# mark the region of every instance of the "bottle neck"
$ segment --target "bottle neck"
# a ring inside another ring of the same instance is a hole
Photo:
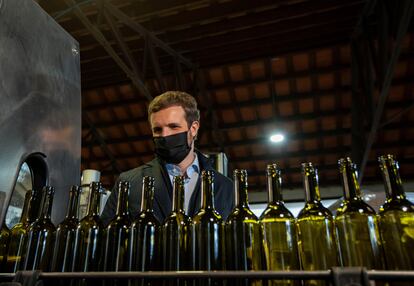
[[[22,211],[22,215],[20,219],[20,223],[23,223],[27,221],[29,213],[29,205],[31,201],[32,194],[32,190],[26,191],[25,198]]]
[[[283,201],[281,189],[281,173],[276,164],[272,164],[267,166],[267,174],[266,172],[267,182],[268,200],[269,204],[275,204],[279,202]]]
[[[49,186],[45,186],[43,190],[43,199],[41,213],[40,218],[45,219],[50,219],[52,210],[54,193],[54,188]]]
[[[100,182],[92,182],[90,185],[90,189],[91,191],[89,203],[88,208],[88,216],[94,216],[99,215],[100,205],[100,194],[102,186]]]
[[[79,200],[79,196],[81,191],[81,187],[79,186],[72,186],[69,195],[69,202],[66,218],[71,219],[77,219],[77,215]]]
[[[144,176],[143,181],[142,193],[141,204],[141,212],[145,211],[146,212],[153,212],[153,208],[154,190],[154,178],[149,176]]]
[[[235,206],[240,207],[247,207],[248,205],[248,189],[247,174],[246,170],[235,170],[234,173],[234,180],[235,200]]]
[[[349,158],[345,158],[347,159],[340,159],[339,162],[339,166],[343,188],[343,191],[345,199],[348,200],[361,199],[362,195],[361,194],[360,187],[358,181],[356,167]]]
[[[118,185],[118,195],[117,210],[116,215],[119,216],[125,216],[129,214],[128,207],[128,200],[130,188],[130,183],[125,181],[121,181]]]
[[[318,177],[317,170],[309,163],[302,164],[303,182],[304,182],[305,198],[307,203],[319,202],[320,200],[320,194],[318,182]]]
[[[176,176],[174,177],[173,196],[173,202],[172,211],[175,212],[184,212],[184,177],[182,176]]]
[[[379,158],[380,163],[380,167],[384,181],[387,199],[405,199],[406,197],[401,178],[400,178],[398,161],[394,160],[393,155],[386,155]]]
[[[39,205],[42,205],[42,193],[39,191],[34,189],[31,191],[31,195],[29,200],[26,218],[25,222],[26,224],[30,224],[36,220],[39,216]]]
[[[214,209],[214,173],[211,171],[202,171],[202,175],[201,188],[202,195],[201,208],[204,209]]]

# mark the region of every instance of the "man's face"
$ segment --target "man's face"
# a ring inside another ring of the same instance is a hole
[[[152,134],[155,137],[163,136],[163,137],[183,132],[190,130],[188,138],[189,145],[193,140],[192,140],[196,135],[198,131],[199,125],[198,121],[193,122],[189,129],[188,124],[185,118],[185,113],[184,109],[180,106],[172,106],[167,108],[166,108],[152,114],[151,113],[150,119]]]

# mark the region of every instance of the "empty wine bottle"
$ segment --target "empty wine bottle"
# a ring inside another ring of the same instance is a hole
[[[192,270],[203,270],[207,271],[220,270],[224,270],[224,242],[224,227],[222,218],[215,209],[214,204],[214,175],[213,171],[209,171],[203,170],[201,174],[201,207],[197,214],[193,218],[191,228],[191,233],[190,237],[191,243],[191,256]],[[206,280],[198,281],[197,285],[218,285],[220,281],[208,279]]]
[[[25,197],[22,213],[19,223],[18,223],[12,227],[11,232],[9,247],[7,257],[7,261],[6,272],[15,272],[19,270],[23,270],[23,264],[27,250],[27,232],[30,225],[37,217],[33,217],[32,215],[36,215],[33,209],[38,209],[37,205],[41,196],[41,192],[37,190],[30,190],[26,192]]]
[[[99,215],[100,201],[100,193],[102,189],[102,186],[100,182],[92,182],[90,187],[91,191],[88,208],[88,213],[80,222],[77,227],[75,239],[74,262],[74,271],[88,272],[89,271],[102,271],[105,236],[105,229]]]
[[[2,272],[6,271],[7,254],[11,233],[4,220],[0,231],[0,272]]]
[[[381,238],[385,255],[386,267],[390,270],[414,270],[414,256],[412,252],[414,248],[414,204],[406,199],[406,198],[399,172],[399,165],[392,155],[379,156],[379,163],[383,178],[386,192],[386,201],[379,211],[379,222]],[[402,283],[397,284],[402,286]]]
[[[338,250],[336,245],[334,223],[332,215],[330,211],[321,204],[320,199],[320,194],[319,190],[317,169],[313,167],[312,163],[302,163],[302,171],[306,202],[304,208],[300,211],[297,219],[298,241],[298,247],[303,270],[326,270],[334,266],[339,266]],[[304,285],[328,285],[326,281],[306,280]]]
[[[154,178],[149,176],[143,177],[142,189],[141,208],[139,213],[133,221],[130,231],[128,256],[129,264],[128,271],[149,271],[160,270],[160,224],[154,214],[153,208],[154,192]]]
[[[246,170],[240,170],[236,169],[233,173],[234,178],[235,204],[234,208],[228,217],[225,226],[226,254],[226,268],[230,270],[265,270],[266,268],[263,250],[262,237],[262,227],[260,222],[254,213],[250,209],[248,203],[248,189],[247,174]],[[257,280],[250,281],[246,280],[237,280],[235,284],[242,285],[262,285],[262,282]]]
[[[343,187],[344,199],[341,205],[337,210],[335,220],[337,237],[343,266],[362,266],[371,269],[382,269],[382,256],[379,243],[380,243],[378,225],[375,210],[362,200],[362,196],[358,182],[355,164],[354,165],[349,157],[338,161],[341,178]]]
[[[130,183],[126,181],[120,181],[117,186],[118,192],[118,196],[116,216],[112,219],[107,228],[105,252],[104,267],[104,271],[124,271],[128,270],[128,261],[127,253],[129,230],[131,224],[128,207],[128,201],[130,189]]]
[[[56,228],[51,221],[51,215],[54,192],[54,188],[50,186],[45,186],[43,190],[40,216],[36,221],[31,224],[28,229],[27,242],[27,253],[25,258],[24,267],[25,270],[35,270],[50,271],[50,264],[54,245]]]
[[[173,202],[172,211],[168,217],[166,218],[162,228],[162,238],[163,244],[162,248],[163,254],[163,269],[167,271],[172,271],[187,270],[190,268],[189,241],[191,219],[184,212],[184,176],[175,176],[173,180]],[[182,280],[178,279],[174,281],[172,280],[167,284],[174,285],[184,284]]]
[[[69,193],[69,201],[67,213],[65,218],[58,226],[56,232],[56,237],[51,269],[55,272],[68,272],[72,271],[73,267],[73,258],[75,242],[75,236],[77,227],[79,222],[77,214],[79,202],[79,197],[81,190],[81,186],[72,186]]]
[[[297,241],[295,219],[291,212],[285,207],[282,196],[281,189],[281,171],[276,164],[269,164],[266,171],[268,198],[268,203],[267,207],[262,214],[260,218],[263,226],[263,234],[264,250],[266,261],[267,270],[277,271],[282,270],[299,270],[300,266],[297,245]],[[277,281],[275,280],[268,284],[273,285],[299,285],[299,281],[287,280],[283,280]]]

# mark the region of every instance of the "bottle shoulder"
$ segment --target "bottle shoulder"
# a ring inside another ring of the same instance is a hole
[[[218,212],[216,210],[212,209],[200,209],[200,211],[194,216],[192,220],[194,224],[213,223],[217,224],[221,224],[223,222],[222,218]]]
[[[292,213],[282,204],[273,205],[269,204],[263,212],[261,216],[260,215],[260,220],[264,220],[277,218],[284,219],[282,218],[289,219],[294,219],[294,217]]]
[[[100,215],[90,215],[92,216],[87,215],[82,219],[78,225],[78,229],[97,228],[104,228],[103,222],[102,221],[99,216]]]
[[[54,232],[56,229],[56,228],[50,219],[38,219],[29,226],[28,231],[31,232],[46,231],[50,231]]]
[[[242,207],[236,206],[230,214],[227,219],[227,223],[231,223],[234,221],[241,221],[245,222],[258,223],[259,221],[256,215],[247,207]]]
[[[128,215],[121,215],[123,216],[118,216],[113,219],[109,224],[107,228],[108,230],[122,228],[127,228],[131,225],[131,221]]]
[[[78,224],[79,224],[79,220],[78,219],[70,218],[66,218],[58,225],[57,230],[57,231],[70,230],[74,230],[76,229]]]
[[[158,220],[155,216],[153,212],[141,211],[132,222],[131,224],[134,228],[135,227],[139,225],[153,225],[158,227],[160,224]]]
[[[414,204],[410,201],[406,199],[389,199],[380,207],[379,211],[379,215],[381,215],[385,214],[389,212],[397,211],[410,213],[414,213]]]
[[[369,216],[369,215],[373,216],[377,214],[376,213],[374,209],[369,205],[361,199],[357,199],[353,200],[344,200],[341,205],[337,210],[336,217],[340,216],[344,214],[352,214]]]
[[[173,212],[165,219],[164,224],[164,226],[169,225],[190,225],[192,221],[190,217],[188,216],[183,212]]]
[[[309,217],[332,218],[332,214],[330,210],[323,206],[321,202],[307,202],[298,215],[298,220],[301,219],[308,217]]]

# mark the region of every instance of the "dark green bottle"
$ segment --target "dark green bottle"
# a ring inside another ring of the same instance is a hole
[[[344,199],[341,205],[337,210],[335,221],[336,225],[336,230],[343,266],[347,267],[352,266],[362,266],[371,269],[383,269],[377,218],[374,209],[362,200],[362,196],[357,178],[356,167],[352,162],[350,158],[345,158],[338,161],[341,178],[343,187]]]
[[[414,257],[413,253],[414,245],[414,204],[407,200],[399,173],[399,165],[392,155],[379,156],[379,163],[383,178],[386,192],[386,201],[379,211],[379,222],[381,238],[385,255],[386,266],[388,270],[414,270]],[[404,284],[401,283],[397,285],[410,285],[410,283]]]
[[[139,213],[133,222],[130,229],[128,257],[129,259],[129,271],[150,271],[161,270],[160,263],[160,226],[159,222],[155,216],[153,211],[154,189],[154,178],[149,176],[143,177],[142,189],[141,208]]]
[[[25,258],[24,267],[25,270],[35,270],[50,271],[51,261],[55,239],[55,235],[56,229],[51,220],[51,215],[54,193],[54,188],[50,186],[45,186],[43,190],[40,216],[36,221],[31,224],[28,229],[27,242],[27,253]]]
[[[163,244],[162,248],[163,252],[163,270],[170,271],[189,270],[190,266],[189,244],[189,240],[191,221],[190,217],[187,216],[184,211],[184,176],[175,176],[173,182],[173,200],[172,211],[168,217],[166,218],[162,228],[162,234]]]
[[[264,250],[266,261],[267,270],[276,271],[285,270],[299,270],[300,266],[297,245],[297,239],[295,219],[291,212],[285,207],[282,196],[281,187],[281,172],[277,164],[268,164],[266,170],[268,198],[268,206],[264,211],[260,218],[263,226],[263,234]],[[298,281],[288,280],[282,280],[278,281],[274,280],[269,284],[274,285],[298,285]]]
[[[7,259],[7,263],[6,272],[15,272],[19,270],[23,270],[23,264],[25,259],[27,243],[27,232],[30,225],[37,217],[34,217],[29,214],[35,215],[33,209],[38,209],[37,205],[41,196],[41,192],[34,190],[30,190],[26,192],[25,197],[22,213],[19,223],[18,223],[12,227],[8,252]]]
[[[6,270],[7,254],[11,233],[4,220],[0,231],[0,272],[4,272]]]
[[[92,182],[90,186],[91,191],[87,214],[80,222],[77,227],[75,239],[74,270],[78,272],[101,271],[103,267],[103,259],[105,240],[105,229],[100,217],[100,202],[102,186],[100,182]]]
[[[116,216],[112,219],[107,228],[104,265],[104,271],[124,271],[128,270],[128,259],[127,255],[128,239],[131,222],[128,207],[128,201],[130,189],[130,183],[126,181],[120,181],[117,186],[118,190],[118,196]]]
[[[201,207],[198,213],[193,217],[193,221],[191,227],[191,233],[190,237],[191,243],[191,256],[192,270],[202,270],[206,271],[223,270],[225,269],[224,228],[222,217],[220,215],[215,209],[214,204],[214,175],[213,171],[209,171],[203,170],[201,174]],[[197,285],[218,285],[220,281],[216,280],[208,279],[197,281]]]
[[[317,171],[311,163],[302,163],[302,171],[306,202],[304,207],[300,212],[297,219],[298,241],[298,247],[301,260],[301,265],[303,270],[326,270],[334,266],[339,266],[338,250],[336,244],[334,222],[332,214],[328,209],[324,207],[320,201],[320,196]],[[304,285],[328,285],[327,282],[314,280],[306,280]]]
[[[235,206],[227,219],[225,226],[226,252],[226,268],[230,270],[265,270],[266,268],[263,247],[262,226],[259,220],[256,216],[250,209],[248,203],[248,189],[247,174],[246,170],[236,170],[233,173],[234,180],[235,200]],[[257,280],[248,281],[247,279],[242,281],[236,281],[238,285],[262,285],[262,282]]]
[[[58,226],[56,232],[56,240],[55,244],[51,270],[54,272],[68,272],[72,271],[73,267],[73,260],[75,241],[76,230],[79,222],[77,213],[78,209],[80,192],[81,192],[81,186],[72,186],[69,193],[69,201],[67,213],[65,218]]]

